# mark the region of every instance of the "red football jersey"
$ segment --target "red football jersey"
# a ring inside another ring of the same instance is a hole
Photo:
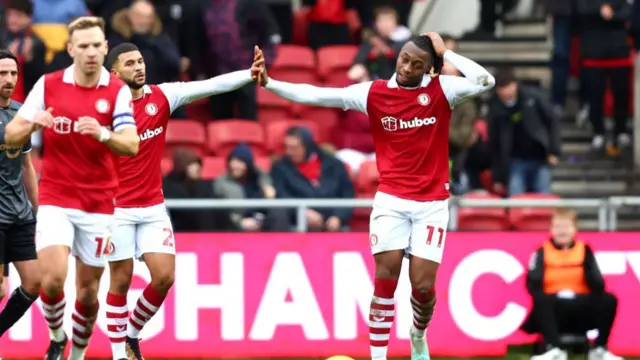
[[[103,67],[98,85],[93,88],[87,88],[76,85],[74,79],[74,65],[70,67],[41,77],[34,86],[18,113],[22,117],[30,121],[38,112],[53,107],[54,127],[43,129],[43,143],[46,148],[43,164],[39,190],[39,204],[56,206],[82,210],[86,212],[112,214],[114,209],[115,193],[118,185],[117,168],[117,157],[107,146],[88,135],[83,135],[77,132],[77,119],[82,116],[94,117],[103,126],[116,131],[128,127],[136,127],[132,112],[130,89],[119,78],[112,76]]]
[[[161,163],[164,152],[167,125],[171,114],[175,108],[176,102],[171,100],[175,98],[171,89],[171,84],[163,84],[159,86],[153,85],[144,87],[143,97],[133,100],[134,114],[138,128],[138,134],[140,139],[139,152],[135,157],[120,157],[119,168],[119,178],[120,182],[116,200],[116,206],[128,208],[153,206],[163,202]]]
[[[449,159],[448,142],[451,107],[442,89],[439,77],[435,76],[426,86],[413,89],[390,86],[387,80],[378,80],[373,82],[369,91],[367,103],[367,110],[374,139],[377,165],[380,174],[379,183],[379,191],[402,198],[422,201],[443,200],[449,198]]]

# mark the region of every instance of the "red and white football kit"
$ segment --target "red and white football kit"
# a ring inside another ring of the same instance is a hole
[[[356,110],[368,115],[374,139],[377,165],[380,174],[379,183],[370,220],[370,240],[373,254],[394,250],[405,250],[407,254],[437,262],[441,262],[449,217],[449,163],[448,140],[451,111],[455,105],[492,88],[495,81],[488,71],[473,61],[450,51],[446,51],[443,59],[456,67],[466,77],[446,76],[424,76],[421,85],[415,88],[403,88],[398,85],[395,74],[390,80],[380,80],[362,83],[343,88],[320,88],[304,84],[293,84],[270,80],[265,88],[292,101],[312,105]]]
[[[182,83],[166,83],[158,85],[145,85],[143,96],[133,101],[134,111],[140,140],[139,153],[134,157],[121,157],[119,165],[119,184],[116,200],[115,218],[111,241],[113,246],[107,258],[110,262],[134,258],[139,258],[146,253],[162,253],[175,254],[175,248],[172,225],[163,201],[161,163],[164,154],[167,126],[171,113],[176,109],[193,101],[220,93],[232,91],[253,81],[249,69],[222,75],[208,80]]]
[[[54,127],[43,129],[43,139],[46,149],[39,186],[39,207],[37,215],[36,244],[38,249],[56,245],[66,246],[87,265],[101,267],[105,265],[104,253],[109,240],[116,190],[118,185],[117,168],[117,156],[108,147],[91,136],[80,134],[77,130],[77,119],[82,116],[94,117],[102,126],[118,131],[136,125],[132,115],[131,94],[128,87],[119,79],[103,68],[97,86],[92,88],[77,86],[74,80],[74,65],[65,69],[45,75],[37,81],[17,115],[31,121],[38,112],[53,107]]]

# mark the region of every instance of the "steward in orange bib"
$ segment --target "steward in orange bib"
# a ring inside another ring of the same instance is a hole
[[[570,209],[557,209],[552,217],[551,236],[531,257],[526,282],[527,289],[533,300],[533,309],[522,326],[522,330],[528,333],[541,333],[545,347],[543,354],[532,356],[532,360],[567,360],[567,354],[560,341],[560,335],[584,336],[588,330],[597,329],[598,333],[594,348],[590,350],[588,356],[589,360],[618,360],[623,359],[607,351],[607,344],[617,309],[617,299],[613,294],[605,292],[605,284],[592,250],[585,242],[575,238],[577,218],[575,212]]]

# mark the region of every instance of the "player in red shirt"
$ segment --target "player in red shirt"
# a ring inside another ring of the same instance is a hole
[[[97,292],[106,261],[104,255],[109,246],[110,230],[118,181],[117,172],[118,155],[134,156],[138,151],[139,142],[134,119],[129,88],[118,78],[110,75],[103,65],[107,50],[103,19],[95,17],[82,17],[70,23],[68,51],[75,61],[71,67],[41,77],[28,95],[24,104],[6,128],[6,143],[14,145],[25,144],[35,130],[42,129],[45,151],[40,188],[36,230],[36,243],[39,263],[43,275],[41,296],[45,318],[49,326],[51,342],[46,356],[47,360],[61,360],[67,343],[67,337],[62,327],[65,305],[64,286],[68,269],[69,251],[76,257],[76,299],[72,317],[73,327],[71,360],[83,359],[95,323],[98,306]]]
[[[434,286],[438,267],[442,257],[448,221],[449,175],[448,135],[451,112],[455,105],[491,89],[496,81],[482,66],[447,49],[437,32],[415,38],[404,45],[397,60],[396,72],[391,79],[362,83],[343,88],[324,88],[303,84],[285,83],[268,78],[260,50],[256,48],[256,60],[252,67],[252,75],[267,89],[289,100],[310,105],[340,108],[359,111],[369,116],[375,147],[377,166],[380,174],[378,191],[375,196],[370,223],[370,242],[376,265],[374,290],[369,319],[371,358],[375,360],[386,359],[389,335],[394,318],[394,295],[404,255],[410,259],[409,275],[412,286],[412,302],[414,321],[410,333],[413,360],[430,359],[424,331],[432,317],[436,300]],[[438,75],[445,60],[456,67],[465,77]]]
[[[107,314],[109,335],[114,359],[125,357],[142,359],[138,342],[138,336],[143,327],[161,306],[173,283],[175,264],[175,247],[172,226],[165,207],[162,186],[161,162],[164,154],[166,129],[171,113],[179,107],[196,100],[237,89],[253,81],[249,69],[223,75],[202,81],[167,83],[152,85],[145,85],[145,62],[138,48],[132,43],[124,43],[112,49],[107,61],[112,73],[120,77],[129,87],[133,98],[134,110],[140,141],[140,152],[135,158],[121,157],[119,173],[120,183],[116,199],[115,221],[112,236],[113,252],[108,255],[111,274],[111,285],[107,299],[108,309]],[[134,257],[143,260],[150,271],[151,282],[144,290],[127,322],[128,313],[126,296],[131,283]]]

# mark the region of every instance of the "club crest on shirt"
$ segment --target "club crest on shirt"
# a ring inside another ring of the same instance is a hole
[[[427,94],[423,93],[421,94],[419,94],[417,99],[419,104],[423,106],[425,106],[429,104],[430,100],[429,96]]]
[[[152,103],[150,103],[145,106],[145,111],[148,115],[153,116],[157,114],[158,113],[158,109],[156,105]]]
[[[110,105],[108,101],[104,99],[98,99],[100,100],[96,101],[95,107],[97,111],[101,114],[105,114],[109,111]]]

